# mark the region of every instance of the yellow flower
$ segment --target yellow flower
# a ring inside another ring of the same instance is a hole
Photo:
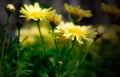
[[[55,11],[54,9],[53,11],[51,7],[47,9],[48,8],[44,8],[44,9],[40,7],[38,2],[34,3],[34,7],[33,5],[30,5],[24,4],[24,9],[22,6],[20,12],[22,15],[19,16],[21,17],[25,17],[27,21],[28,20],[29,20],[33,19],[34,21],[41,20],[41,21],[44,20],[49,19],[51,14],[55,12]]]
[[[116,7],[118,6],[110,6],[104,3],[101,3],[102,7],[102,8],[106,13],[115,15],[120,16],[120,9],[118,8]]]
[[[51,14],[50,21],[51,22],[52,22],[56,25],[57,25],[61,22],[62,18],[62,15],[57,14],[53,14],[52,16]]]
[[[84,42],[85,39],[87,42],[93,42],[95,35],[97,34],[94,29],[93,30],[91,26],[79,26],[75,25],[71,22],[66,23],[62,22],[56,27],[55,33],[57,33],[59,38],[61,38],[61,36],[67,39],[72,39],[73,41],[76,36],[76,40],[81,44],[85,43]]]
[[[77,17],[78,19],[79,20],[80,20],[84,17],[91,17],[92,15],[90,10],[84,10],[79,7],[81,6],[78,6],[74,7],[67,4],[64,5],[66,11],[72,15],[73,16]]]

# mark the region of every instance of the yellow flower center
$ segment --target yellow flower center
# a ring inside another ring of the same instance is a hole
[[[72,28],[68,30],[70,33],[78,35],[83,34],[83,31],[78,28]]]
[[[40,18],[44,18],[45,16],[46,15],[42,12],[32,12],[31,15],[32,16],[37,19]]]

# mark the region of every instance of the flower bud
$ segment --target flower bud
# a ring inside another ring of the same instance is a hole
[[[103,26],[99,26],[97,30],[96,29],[97,35],[96,34],[97,38],[96,36],[95,40],[101,37],[103,34],[105,30],[105,27]]]
[[[13,4],[7,4],[6,6],[6,10],[7,14],[11,14],[12,13],[16,10]]]
[[[98,37],[101,37],[103,34],[105,30],[105,27],[101,26],[99,26],[97,31],[98,33]]]

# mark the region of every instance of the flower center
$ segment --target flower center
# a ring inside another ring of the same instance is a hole
[[[46,15],[42,12],[32,12],[31,15],[32,16],[37,19],[42,18],[46,17],[44,16]]]
[[[72,28],[68,30],[70,33],[78,35],[83,34],[83,31],[78,28]]]

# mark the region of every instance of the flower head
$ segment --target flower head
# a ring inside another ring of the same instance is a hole
[[[15,8],[13,4],[7,4],[6,8],[6,12],[9,14],[13,13],[16,9]]]
[[[120,9],[118,8],[116,7],[118,6],[110,6],[104,3],[101,3],[102,7],[102,8],[106,13],[116,15],[120,16]]]
[[[77,17],[78,19],[79,20],[80,20],[84,17],[91,17],[92,15],[90,10],[84,10],[79,7],[81,6],[78,6],[74,7],[67,4],[64,5],[66,11],[72,15],[73,16]]]
[[[120,10],[119,7],[118,9],[116,5],[112,6],[109,5],[104,3],[101,3],[102,8],[104,12],[106,12],[112,21],[119,21],[120,15]]]
[[[51,14],[55,12],[55,10],[52,10],[51,6],[50,8],[42,8],[40,7],[38,2],[34,3],[34,5],[30,5],[24,4],[24,9],[22,6],[20,12],[22,15],[20,15],[20,17],[24,17],[27,19],[25,20],[29,20],[33,19],[34,21],[41,20],[41,21],[44,20],[49,19]]]
[[[62,15],[57,14],[53,14],[50,18],[50,22],[55,23],[53,24],[57,25],[61,22],[62,18]]]
[[[62,22],[56,27],[55,33],[56,32],[57,33],[59,38],[61,38],[61,36],[67,39],[72,39],[73,41],[76,36],[76,40],[81,44],[85,43],[84,42],[85,39],[87,42],[92,42],[93,41],[96,34],[95,30],[91,28],[93,27],[89,26],[79,26],[75,25],[71,22],[66,23]]]

